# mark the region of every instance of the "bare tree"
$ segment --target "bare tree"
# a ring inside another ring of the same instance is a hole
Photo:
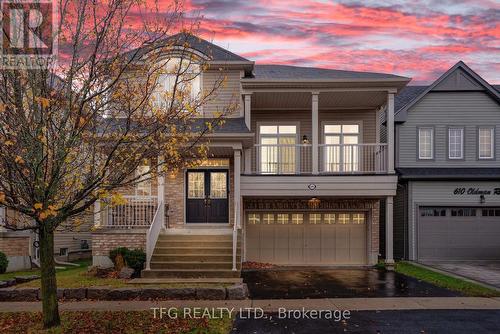
[[[174,1],[167,10],[136,0],[83,1],[75,0],[60,0],[59,38],[61,46],[61,58],[58,66],[49,70],[2,70],[0,76],[0,204],[29,219],[6,222],[6,227],[13,230],[32,230],[39,234],[44,328],[56,326],[60,323],[58,311],[54,254],[54,230],[90,209],[96,201],[106,197],[115,198],[118,190],[158,173],[180,169],[200,162],[207,154],[205,135],[222,122],[223,116],[232,111],[230,106],[208,121],[196,122],[193,117],[207,101],[212,100],[225,79],[222,72],[212,87],[204,87],[198,94],[194,88],[201,72],[208,69],[207,57],[190,50],[191,43],[197,39],[190,33],[197,28],[192,23],[180,33],[169,37],[170,33],[184,24],[182,4]],[[141,175],[136,175],[135,170],[146,161],[153,168]]]

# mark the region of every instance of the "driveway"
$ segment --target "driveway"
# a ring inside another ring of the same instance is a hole
[[[500,326],[500,310],[411,310],[407,311],[365,311],[351,312],[351,319],[336,322],[330,319],[279,319],[277,314],[269,314],[265,319],[236,319],[231,333],[287,334],[292,333],[298,334],[303,333],[393,333],[451,333],[455,334],[466,333],[482,334],[491,333],[497,333]]]
[[[422,264],[444,271],[480,282],[500,289],[500,261],[430,261],[428,262],[423,262]]]
[[[292,299],[315,298],[335,298],[374,297],[444,297],[461,296],[461,294],[400,274],[369,268],[371,269],[329,269],[307,270],[282,270],[278,269],[266,270],[247,270],[242,272],[243,281],[248,285],[251,299]]]

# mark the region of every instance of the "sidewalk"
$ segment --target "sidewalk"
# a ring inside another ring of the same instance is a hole
[[[472,297],[396,297],[392,298],[351,298],[319,299],[283,299],[261,300],[242,300],[238,301],[224,300],[219,301],[183,300],[149,301],[92,301],[62,302],[58,304],[61,311],[84,311],[88,310],[99,311],[133,311],[148,310],[154,307],[163,307],[168,308],[172,307],[231,308],[261,308],[267,313],[276,312],[280,308],[290,309],[323,310],[348,310],[355,311],[378,310],[414,310],[451,309],[500,310],[500,297],[494,298]],[[41,311],[41,302],[0,302],[0,312]]]

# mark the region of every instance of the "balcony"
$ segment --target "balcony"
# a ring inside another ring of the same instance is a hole
[[[373,174],[380,174],[387,173],[388,169],[387,144],[375,143],[377,144],[322,144],[318,146],[319,157],[316,158],[318,162],[318,174],[325,175]],[[309,144],[286,144],[272,145],[256,144],[251,150],[250,168],[245,170],[245,174],[256,175],[308,175],[313,174],[313,147]]]

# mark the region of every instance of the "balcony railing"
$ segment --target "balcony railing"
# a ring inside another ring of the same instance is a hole
[[[387,172],[387,144],[323,144],[319,146],[319,169],[320,173],[325,174],[376,173],[380,173]]]
[[[101,226],[109,228],[149,228],[152,222],[158,207],[158,200],[156,196],[124,196],[127,202],[122,205],[109,205],[106,203],[101,203]]]
[[[318,172],[321,174],[347,174],[380,173],[387,172],[387,144],[321,144],[318,148]],[[271,145],[257,144],[252,149],[250,171],[247,168],[246,172],[259,175],[282,175],[313,174],[312,163],[314,158],[312,154],[312,145],[308,144],[289,144]]]
[[[257,144],[252,149],[251,174],[272,175],[303,174],[307,174],[312,172],[311,168],[312,164],[311,158],[312,156],[312,146],[308,144],[277,144],[279,145]]]

